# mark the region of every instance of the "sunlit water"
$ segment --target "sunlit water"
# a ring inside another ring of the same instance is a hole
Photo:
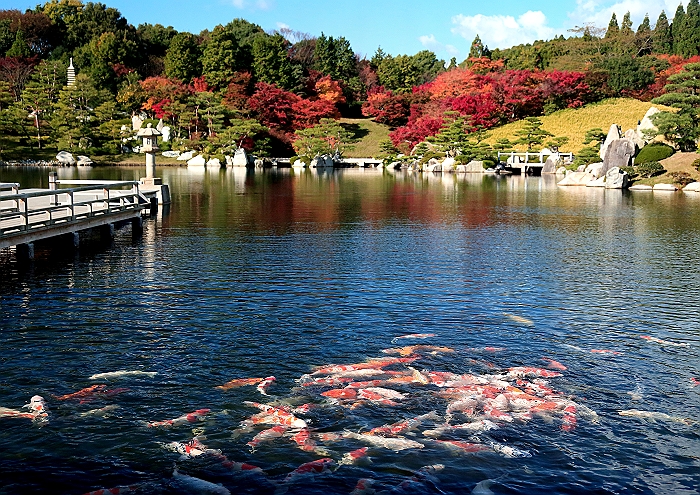
[[[696,493],[700,485],[699,390],[692,378],[700,378],[700,276],[700,195],[677,193],[636,193],[583,188],[557,188],[553,178],[393,174],[376,170],[216,172],[169,168],[158,172],[172,188],[173,205],[156,219],[146,220],[143,237],[132,239],[130,226],[118,231],[111,247],[85,241],[76,254],[60,254],[37,247],[37,259],[26,267],[17,263],[12,252],[0,253],[0,406],[19,410],[36,393],[47,399],[49,422],[0,417],[0,494],[80,494],[101,488],[138,485],[134,493],[191,493],[173,477],[173,470],[218,484],[235,493],[351,493],[360,478],[372,478],[379,493],[468,493],[481,481],[490,479],[492,493]],[[251,449],[245,444],[263,428],[235,435],[239,423],[259,411],[243,404],[245,400],[296,405],[309,401],[320,406],[306,417],[314,433],[366,430],[429,412],[445,413],[446,402],[435,385],[393,387],[409,395],[397,406],[366,405],[350,410],[319,395],[330,387],[304,391],[295,380],[321,365],[357,363],[385,355],[381,350],[413,343],[451,347],[456,353],[426,353],[411,365],[419,370],[493,375],[514,366],[545,366],[548,357],[568,367],[548,385],[598,415],[580,416],[573,431],[562,430],[561,416],[502,423],[499,429],[473,435],[456,433],[445,438],[506,444],[533,454],[527,458],[509,458],[490,451],[468,454],[446,449],[422,434],[434,421],[405,436],[425,446],[398,452],[370,447],[367,463],[336,466],[342,455],[365,445],[350,438],[322,446],[326,451],[304,452],[286,436]],[[265,474],[232,472],[214,455],[185,460],[162,444],[189,441],[195,433],[233,462],[247,462],[263,468]],[[23,187],[46,187],[49,168],[0,168],[0,182],[19,181]],[[140,169],[57,169],[61,178],[136,179]],[[212,411],[205,421],[169,428],[147,428],[147,422],[171,419],[203,407]],[[326,455],[335,460],[330,472],[282,481],[296,467]],[[266,398],[253,385],[224,391],[214,388],[235,378],[276,376]],[[97,383],[117,392],[86,402],[55,399]],[[92,374],[120,370],[138,370],[157,374],[91,381]],[[434,476],[399,487],[425,465],[444,464]],[[435,333],[434,338],[392,344],[392,338],[413,333]],[[631,409],[668,414],[655,420],[618,414]],[[119,406],[105,416],[80,416],[84,412],[110,405]],[[486,346],[506,348],[493,354],[475,350]],[[640,338],[644,335],[687,347]],[[592,353],[593,348],[621,353]]]

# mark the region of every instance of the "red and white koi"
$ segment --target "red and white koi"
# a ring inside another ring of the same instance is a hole
[[[262,431],[255,436],[252,440],[247,443],[247,445],[254,449],[260,444],[264,442],[270,441],[283,436],[285,432],[290,428],[286,427],[288,426],[278,425],[271,428]]]
[[[493,450],[502,455],[509,458],[514,458],[531,457],[532,455],[530,452],[519,449],[515,447],[505,445],[494,442],[491,442],[490,445]]]
[[[312,440],[310,432],[308,428],[302,428],[301,430],[292,436],[292,440],[298,445],[301,450],[306,451],[312,451],[316,448],[316,443]]]
[[[359,389],[358,393],[358,397],[363,398],[369,398],[367,397],[362,397],[362,392],[367,392],[377,394],[383,398],[401,400],[407,398],[406,394],[390,389],[385,388],[381,387],[366,387],[368,388]]]
[[[660,339],[660,338],[653,337],[644,335],[640,338],[650,341],[664,345],[674,346],[679,347],[690,347],[690,344],[686,343],[678,343]]]
[[[561,371],[566,371],[568,368],[564,365],[557,361],[553,360],[549,358],[542,358],[542,360],[548,363],[546,368]]]
[[[302,382],[302,387],[317,386],[337,386],[345,384],[353,381],[353,378],[349,377],[335,377],[327,376],[323,377],[317,378]]]
[[[561,373],[540,368],[530,367],[513,367],[509,369],[507,375],[513,377],[541,377],[546,378],[557,377],[562,376]]]
[[[267,390],[276,380],[277,379],[273,376],[269,376],[269,377],[264,378],[256,387],[258,391],[262,394],[267,396]]]
[[[345,431],[342,435],[346,438],[355,439],[374,447],[380,447],[395,451],[399,451],[414,448],[421,449],[425,446],[422,443],[404,438],[385,437],[355,433],[350,431]]]
[[[283,481],[283,483],[289,482],[300,476],[311,474],[317,474],[328,473],[330,472],[329,467],[336,462],[330,458],[322,458],[303,464],[287,475]]]
[[[700,379],[693,377],[690,378],[691,382],[693,385],[693,387],[700,385]]]
[[[135,491],[141,486],[139,485],[131,485],[129,486],[120,486],[112,488],[106,489],[100,489],[88,492],[83,495],[119,495]]]
[[[338,463],[340,465],[353,465],[358,463],[363,459],[368,461],[367,457],[368,447],[365,447],[346,453]]]
[[[434,411],[418,416],[391,424],[380,427],[374,428],[363,434],[370,435],[391,436],[395,436],[403,434],[416,429],[426,420],[439,420],[439,415]]]
[[[270,424],[276,424],[296,428],[307,428],[308,426],[306,422],[293,414],[282,408],[256,402],[244,401],[244,404],[250,406],[260,409],[264,414],[255,416],[251,419],[253,424],[263,423]]]
[[[155,427],[166,427],[178,426],[205,420],[207,415],[212,411],[209,409],[198,409],[198,410],[191,412],[177,418],[163,421],[149,422],[146,426],[150,428]]]
[[[82,389],[76,392],[70,394],[66,394],[61,396],[54,396],[55,399],[60,401],[72,399],[91,397],[105,389],[107,385],[101,384],[97,384]]]
[[[351,388],[344,388],[342,389],[334,389],[326,391],[320,394],[323,396],[335,399],[355,399],[358,394],[358,390]]]
[[[422,345],[414,345],[412,346],[407,346],[399,348],[393,348],[381,350],[387,354],[398,354],[403,357],[407,357],[416,354],[427,353],[435,355],[441,353],[452,353],[456,352],[454,349],[442,346]]]
[[[373,488],[373,486],[376,482],[374,480],[366,478],[361,478],[357,483],[354,489],[349,495],[373,495],[376,493],[376,489]]]
[[[162,445],[166,449],[181,454],[185,457],[192,458],[207,454],[221,456],[221,451],[213,449],[209,449],[196,437],[188,442],[172,442]]]
[[[576,405],[572,403],[568,405],[564,408],[563,422],[562,426],[562,430],[567,431],[572,431],[575,429],[577,421],[576,414],[577,410]]]
[[[0,407],[0,417],[14,417],[30,419],[35,419],[35,415],[31,413],[25,412],[4,407]]]
[[[229,460],[225,460],[222,464],[222,466],[235,472],[250,472],[263,473],[262,468],[254,465],[242,462],[234,462]]]

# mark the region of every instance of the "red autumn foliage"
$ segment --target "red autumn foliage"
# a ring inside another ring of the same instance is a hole
[[[414,145],[439,130],[443,114],[448,111],[455,111],[464,116],[468,116],[472,125],[488,128],[530,116],[541,115],[546,106],[550,109],[579,107],[593,99],[591,90],[585,79],[585,74],[578,72],[522,70],[503,70],[502,62],[483,59],[469,60],[470,69],[458,68],[438,75],[435,80],[414,89],[409,119],[405,127],[397,129],[390,135],[396,147],[404,141]],[[364,112],[377,118],[385,118],[381,111],[391,103],[391,94],[384,92],[369,96]]]
[[[257,114],[260,121],[267,126],[291,135],[294,130],[310,127],[316,124],[323,118],[335,118],[339,116],[337,108],[332,102],[321,99],[314,100],[304,99],[293,93],[281,89],[271,84],[260,82],[255,85],[256,90],[249,100],[249,106]]]
[[[254,88],[252,81],[252,74],[249,72],[236,72],[228,86],[223,98],[223,103],[228,109],[235,110],[244,111],[248,110],[248,99],[253,94]]]
[[[146,102],[142,105],[142,109],[148,111],[154,111],[154,106],[161,104],[161,109],[166,105],[161,103],[165,100],[171,101],[187,93],[189,89],[181,82],[174,79],[170,79],[163,77],[157,76],[147,78],[139,83],[146,96]]]
[[[411,98],[407,95],[401,94],[395,94],[391,91],[387,91],[381,86],[368,92],[367,100],[362,107],[362,113],[366,116],[374,117],[375,121],[393,127],[401,126],[406,124],[410,113]]]
[[[204,75],[192,79],[192,88],[195,93],[208,92],[212,90],[209,86]]]
[[[342,88],[338,82],[331,79],[331,77],[326,75],[317,81],[314,88],[319,99],[327,101],[335,105],[345,103],[346,99],[343,94]]]

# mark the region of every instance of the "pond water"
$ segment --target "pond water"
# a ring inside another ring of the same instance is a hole
[[[44,397],[49,418],[0,417],[0,494],[80,494],[103,488],[130,487],[133,493],[406,493],[541,493],[696,493],[700,482],[700,312],[699,307],[700,195],[677,193],[636,193],[585,188],[558,188],[551,177],[435,175],[355,169],[295,172],[291,170],[195,172],[182,167],[157,170],[171,189],[174,204],[155,219],[146,219],[142,238],[132,238],[130,226],[118,231],[110,247],[86,241],[75,254],[60,254],[38,247],[35,262],[19,265],[10,250],[0,254],[0,406],[19,411],[35,394]],[[137,179],[143,171],[135,168],[58,168],[59,178]],[[0,168],[0,182],[20,181],[23,187],[46,187],[49,168]],[[251,440],[291,415],[309,426],[277,429]],[[269,387],[229,383],[233,379],[276,377]],[[195,437],[208,451],[173,452]],[[172,425],[152,425],[201,409],[209,409]],[[276,414],[257,414],[262,411],[251,402],[275,405]],[[321,458],[325,461],[290,475],[298,467]],[[120,371],[136,373],[90,378],[95,374]],[[332,364],[353,367],[312,372]],[[393,431],[364,433],[391,424]],[[241,469],[242,461],[263,471]]]

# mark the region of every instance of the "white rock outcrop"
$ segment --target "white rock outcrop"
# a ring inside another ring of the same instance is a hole
[[[65,151],[60,151],[56,156],[57,161],[62,164],[72,166],[77,164],[76,160],[73,155],[69,152]]]
[[[188,167],[205,167],[206,165],[206,160],[204,156],[202,155],[198,155],[188,160],[187,163]]]

